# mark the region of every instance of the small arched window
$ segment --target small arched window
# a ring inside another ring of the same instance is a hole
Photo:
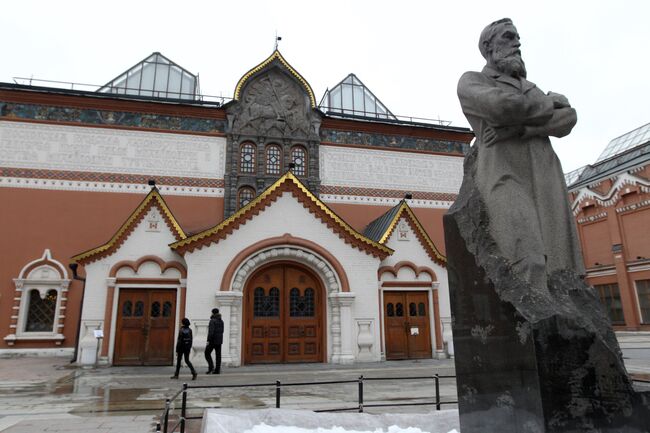
[[[29,306],[27,316],[25,332],[53,332],[57,301],[58,294],[57,290],[49,290],[42,298],[38,289],[32,289],[29,294]]]
[[[239,190],[237,203],[238,201],[238,208],[241,208],[245,206],[251,202],[255,195],[255,193],[253,189],[249,187],[244,187]]]
[[[252,143],[248,142],[241,145],[240,151],[241,155],[240,160],[240,173],[255,173],[255,160],[256,146]]]
[[[307,175],[307,153],[305,149],[301,146],[297,146],[291,149],[291,160],[294,165],[293,171],[294,175],[303,176]]]
[[[269,145],[266,149],[266,174],[272,174],[272,175],[281,173],[281,150],[279,146],[275,145]]]

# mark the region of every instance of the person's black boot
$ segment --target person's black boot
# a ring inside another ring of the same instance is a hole
[[[210,369],[205,373],[207,374],[211,374],[214,372],[212,371],[214,370]]]
[[[194,372],[192,372],[192,380],[196,380],[197,378],[197,374],[194,370]]]

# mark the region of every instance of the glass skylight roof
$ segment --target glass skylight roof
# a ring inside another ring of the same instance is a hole
[[[159,53],[155,52],[145,59],[97,90],[97,92],[143,96],[158,98],[165,98],[195,100],[199,98],[199,86],[198,75],[194,75]]]
[[[319,105],[320,109],[327,114],[340,114],[385,119],[391,119],[396,120],[396,118],[378,98],[353,74],[349,74],[346,78],[330,90],[326,91]]]
[[[610,142],[598,158],[596,162],[597,163],[632,148],[650,141],[650,123],[647,124],[636,129],[610,141]]]

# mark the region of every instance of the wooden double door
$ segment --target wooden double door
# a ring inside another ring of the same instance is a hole
[[[427,292],[410,291],[392,292],[386,291],[384,295],[384,315],[386,350],[386,359],[408,359],[431,358],[430,316]]]
[[[296,264],[279,263],[263,268],[253,275],[246,286],[245,301],[245,341],[244,362],[248,364],[263,363],[323,362],[323,312],[322,288],[317,278],[308,270]]]
[[[134,289],[121,289],[119,296],[116,329],[115,349],[113,365],[173,365],[174,345],[176,294],[176,290]]]

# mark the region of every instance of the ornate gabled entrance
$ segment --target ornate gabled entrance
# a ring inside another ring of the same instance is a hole
[[[317,277],[305,267],[297,263],[287,262],[276,262],[260,269],[249,279],[245,289],[244,302],[245,306],[244,319],[245,338],[244,363],[262,363],[322,362],[324,357],[323,318],[324,312],[323,289]]]

